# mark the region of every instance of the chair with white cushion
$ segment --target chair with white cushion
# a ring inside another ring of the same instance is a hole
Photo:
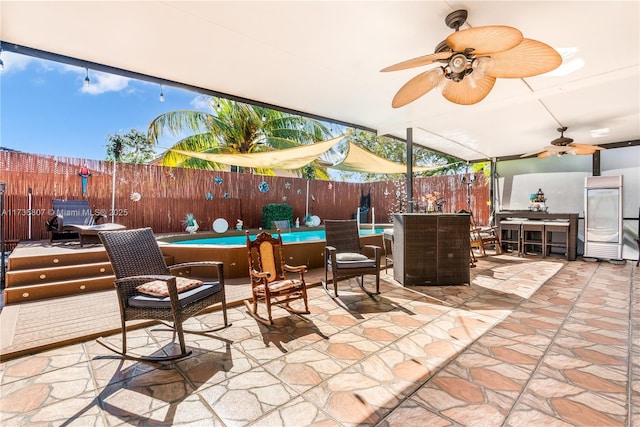
[[[342,279],[360,276],[359,286],[369,295],[379,294],[380,263],[382,251],[381,246],[369,245],[361,246],[357,220],[325,220],[326,245],[325,250],[325,270],[324,285],[327,292],[330,281],[334,284],[334,296],[338,297],[338,289],[337,282]],[[364,274],[375,275],[375,291],[369,291],[364,286]],[[331,271],[331,280],[328,278]]]

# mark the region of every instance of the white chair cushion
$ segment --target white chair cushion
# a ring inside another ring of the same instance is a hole
[[[368,260],[368,258],[366,255],[358,253],[339,253],[335,255],[338,262],[345,261],[361,261]]]

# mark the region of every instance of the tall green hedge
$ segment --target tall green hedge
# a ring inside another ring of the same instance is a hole
[[[293,208],[286,204],[271,204],[263,206],[262,211],[262,223],[264,229],[270,229],[275,228],[273,225],[273,221],[288,220],[292,225],[293,221]]]

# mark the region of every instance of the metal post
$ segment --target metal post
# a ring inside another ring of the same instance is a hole
[[[114,158],[113,166],[112,181],[112,192],[111,211],[111,223],[114,223],[115,204],[116,188],[116,171],[117,155],[115,160]]]
[[[413,210],[413,181],[412,172],[413,154],[412,150],[413,142],[413,128],[407,128],[407,156],[406,154],[407,162],[407,175],[406,179],[407,185],[407,212],[412,214]]]
[[[5,235],[4,231],[5,221],[5,204],[6,182],[0,182],[0,289],[4,291],[5,285]]]

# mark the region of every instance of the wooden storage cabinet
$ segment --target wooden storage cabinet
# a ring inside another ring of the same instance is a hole
[[[393,232],[394,279],[404,285],[461,285],[470,283],[470,216],[466,214],[395,214],[393,218],[394,225]]]

